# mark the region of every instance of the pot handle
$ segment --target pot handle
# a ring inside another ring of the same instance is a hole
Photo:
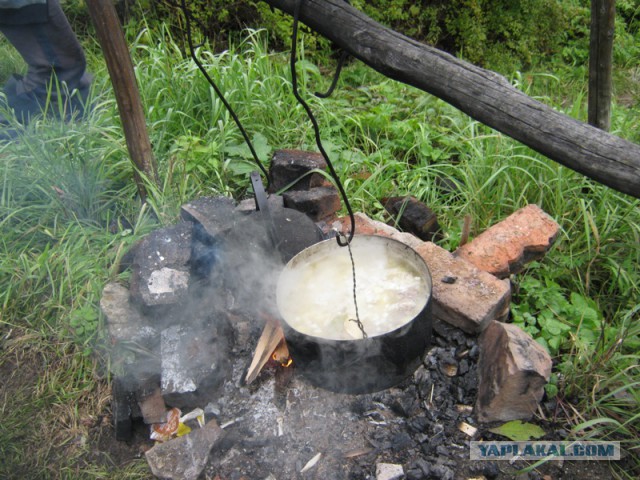
[[[273,222],[270,213],[268,206],[268,200],[260,175],[258,171],[252,171],[250,175],[251,184],[253,189],[256,206],[256,210],[260,212],[260,216],[265,226],[272,244],[277,253],[280,254],[279,247],[280,242]]]

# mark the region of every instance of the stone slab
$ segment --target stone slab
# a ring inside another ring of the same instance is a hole
[[[431,272],[433,283],[433,316],[447,322],[469,333],[475,334],[482,332],[491,321],[502,317],[508,310],[510,299],[510,287],[508,283],[500,280],[460,258],[456,258],[453,254],[430,242],[425,242],[415,248],[416,252],[425,260]]]
[[[456,251],[456,255],[472,263],[479,268],[501,278],[506,278],[510,275],[520,272],[528,262],[542,258],[550,248],[559,234],[559,225],[537,205],[531,204],[515,212],[504,220],[494,225],[478,236],[471,242],[461,247]]]

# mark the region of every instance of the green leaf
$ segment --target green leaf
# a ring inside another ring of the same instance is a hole
[[[489,430],[489,431],[508,438],[514,441],[526,441],[532,439],[539,439],[545,435],[545,431],[540,427],[531,423],[525,423],[521,421],[511,421],[500,426]]]

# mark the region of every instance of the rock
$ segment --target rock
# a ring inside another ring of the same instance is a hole
[[[209,237],[214,238],[230,229],[234,220],[234,211],[237,203],[231,198],[223,196],[217,197],[203,197],[189,202],[181,206],[180,214],[182,219],[201,226],[203,229],[194,229],[194,237],[198,238],[200,234],[205,232]],[[207,239],[203,239],[203,243],[207,243]]]
[[[106,319],[107,330],[108,329],[112,344],[116,344],[120,342],[132,342],[145,344],[149,341],[155,338],[157,333],[156,329],[150,326],[148,319],[143,316],[130,302],[130,297],[129,290],[119,284],[113,282],[108,284],[104,287],[100,301],[100,308]]]
[[[445,321],[469,333],[475,334],[481,332],[492,320],[502,318],[508,310],[510,299],[510,288],[508,284],[477,268],[463,259],[454,257],[451,253],[430,242],[424,242],[414,250],[420,254],[427,264],[431,272],[433,283],[433,314],[435,318]],[[454,282],[442,282],[443,278],[456,278]]]
[[[394,239],[403,243],[415,249],[415,248],[423,243],[423,242],[412,234],[404,232],[399,232],[397,229],[379,221],[373,220],[363,213],[358,212],[354,214],[355,220],[355,228],[356,234],[367,235],[378,235]],[[351,229],[351,224],[349,216],[338,219],[331,226],[344,234]]]
[[[480,269],[488,272],[500,278],[504,278],[521,271],[526,263],[543,257],[557,238],[559,231],[559,225],[547,214],[535,204],[530,204],[514,213],[502,221],[492,226],[469,243],[461,247],[455,252],[458,257],[466,259]]]
[[[200,475],[206,465],[211,449],[224,437],[224,432],[215,421],[210,421],[203,428],[192,430],[189,434],[176,438],[164,443],[158,443],[146,452],[145,456],[153,474],[160,479],[173,480],[196,480]]]
[[[402,465],[393,464],[385,463],[378,463],[376,466],[376,480],[398,480],[404,478],[404,471]]]
[[[413,196],[405,196],[403,197],[393,197],[383,200],[384,208],[395,218],[399,217],[398,224],[401,229],[406,232],[412,233],[422,240],[429,241],[433,241],[440,229],[435,213],[428,207]]]
[[[307,190],[315,186],[323,185],[324,177],[317,173],[308,174],[313,170],[325,170],[327,165],[322,155],[319,153],[297,150],[276,150],[272,157],[270,168],[271,183],[269,187],[269,192],[273,193],[282,189],[295,182],[297,182],[289,189],[294,190]]]
[[[332,186],[322,186],[303,191],[297,190],[288,191],[283,194],[284,202],[285,207],[297,210],[306,214],[315,222],[332,217],[341,207],[340,197],[337,189]]]
[[[183,222],[174,226],[161,229],[148,234],[138,247],[135,256],[131,280],[130,291],[133,300],[147,308],[175,305],[186,298],[189,285],[189,262],[191,257],[192,239],[192,222]]]
[[[528,334],[515,325],[492,321],[480,337],[480,355],[478,367],[479,377],[479,387],[476,405],[476,415],[480,422],[505,421],[520,419],[529,419],[535,412],[544,394],[544,388],[551,374],[552,362],[548,352]]]
[[[174,325],[162,331],[160,344],[161,358],[161,383],[162,395],[167,405],[182,408],[193,408],[199,406],[203,400],[213,398],[215,391],[225,378],[228,357],[226,341],[218,333],[214,325],[199,327],[197,319],[185,317],[183,325]]]

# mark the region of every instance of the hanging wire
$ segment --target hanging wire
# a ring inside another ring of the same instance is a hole
[[[349,56],[349,53],[343,50],[341,53],[332,82],[329,88],[325,93],[315,92],[315,96],[322,98],[328,98],[332,94],[336,87],[343,67],[346,60]]]
[[[297,49],[297,39],[299,15],[302,0],[297,0],[294,8],[291,56],[291,69],[293,92],[295,97],[305,110],[313,126],[317,146],[328,166],[330,170],[331,175],[336,183],[349,214],[351,224],[351,228],[347,236],[343,239],[342,235],[337,235],[336,240],[339,246],[343,247],[347,246],[352,268],[353,290],[353,297],[356,318],[348,320],[355,322],[360,330],[364,338],[368,337],[360,318],[359,313],[356,291],[357,291],[355,265],[351,249],[351,244],[355,231],[355,217],[342,184],[321,142],[319,126],[317,121],[310,107],[299,94],[296,69]],[[337,83],[337,75],[334,79],[334,83]],[[339,75],[339,68],[336,74]],[[329,94],[334,89],[330,89]]]
[[[192,35],[191,18],[190,12],[186,4],[186,0],[181,0],[181,8],[185,17],[185,21],[187,40],[191,57],[208,82],[214,90],[232,117],[243,137],[245,142],[249,148],[255,162],[265,176],[267,184],[266,189],[269,190],[270,181],[270,177],[268,172],[260,160],[248,135],[235,112],[224,96],[222,92],[213,80],[197,57]]]
[[[325,93],[315,92],[315,96],[322,98],[328,98],[332,94],[336,87],[343,67],[346,60],[350,55],[347,51],[341,49],[335,73],[334,74],[332,82],[329,88]],[[346,3],[350,5],[350,0],[345,0]]]
[[[351,227],[344,242],[339,234],[336,238],[338,244],[343,247],[348,245],[352,241],[355,231],[355,217],[345,191],[339,177],[336,172],[329,157],[324,148],[320,136],[320,131],[318,123],[311,109],[304,99],[299,94],[296,68],[297,56],[297,41],[299,16],[302,0],[297,0],[294,8],[293,23],[292,42],[290,63],[293,91],[295,97],[305,110],[313,126],[317,146],[328,166],[332,177],[335,181],[348,212],[350,219]]]

